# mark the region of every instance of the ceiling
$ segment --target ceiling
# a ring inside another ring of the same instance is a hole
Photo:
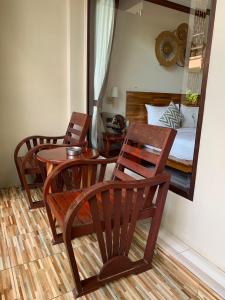
[[[143,2],[143,0],[120,0],[120,8],[126,8],[124,9],[129,8],[135,5],[139,4]],[[191,0],[168,0],[168,1],[184,5],[190,7]]]
[[[191,0],[170,0],[168,1],[183,5],[189,7],[191,6]]]
[[[125,9],[129,9],[142,3],[143,3],[143,0],[120,0],[120,9],[127,10]],[[210,8],[210,2],[212,1],[208,0],[168,0],[167,1],[176,3],[182,5],[183,5],[190,8],[192,3],[192,5],[196,4],[197,1],[202,1],[202,3],[206,3],[204,2],[207,1],[208,3],[208,8]]]
[[[193,4],[197,1],[189,0],[168,0],[168,1],[183,5],[187,7],[191,7],[191,3],[193,2]],[[206,3],[208,3],[208,8],[210,8],[210,5],[211,1],[209,0],[205,0],[201,2]]]

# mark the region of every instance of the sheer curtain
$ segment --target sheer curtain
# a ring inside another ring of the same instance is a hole
[[[209,1],[205,0],[191,0],[191,13],[189,17],[189,28],[187,44],[185,69],[183,81],[183,86],[182,90],[184,95],[188,90],[192,93],[201,94],[202,81],[203,71],[203,67],[205,51],[205,46],[207,43],[207,32],[208,28],[209,16],[207,16],[207,10]]]
[[[115,19],[115,0],[96,0],[95,21],[95,43],[94,47],[95,53],[95,57],[94,61],[95,65],[94,70],[94,98],[97,102],[93,109],[92,124],[92,129],[91,136],[92,146],[97,149],[101,143],[101,139],[102,123],[100,113],[100,109],[102,100],[106,85],[106,81],[108,70],[111,52],[113,36]]]

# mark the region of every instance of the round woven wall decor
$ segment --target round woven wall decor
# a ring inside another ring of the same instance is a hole
[[[165,31],[161,33],[160,33],[156,40],[155,48],[156,56],[161,66],[162,65],[168,67],[172,66],[172,65],[176,64],[178,55],[178,43],[177,39],[175,35],[169,31]]]
[[[183,23],[179,25],[176,31],[176,36],[178,40],[178,42],[186,45],[188,34],[189,27],[187,23]]]
[[[185,45],[179,45],[178,50],[177,65],[181,67],[184,67],[185,63],[186,48]]]

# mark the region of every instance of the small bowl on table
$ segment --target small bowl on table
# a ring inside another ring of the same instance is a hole
[[[70,158],[74,158],[76,156],[80,155],[82,151],[82,148],[77,146],[70,146],[72,147],[67,147],[66,150],[67,156]]]

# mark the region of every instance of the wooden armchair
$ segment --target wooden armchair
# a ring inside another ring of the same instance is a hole
[[[170,180],[170,176],[163,173],[164,167],[176,134],[176,130],[142,124],[132,124],[129,128],[126,138],[118,159],[101,159],[67,162],[56,167],[46,180],[44,188],[44,198],[54,243],[65,242],[75,283],[78,297],[96,289],[108,281],[133,273],[143,272],[151,267],[151,262],[160,224]],[[103,265],[98,275],[81,281],[79,276],[78,269],[71,242],[74,238],[91,233],[96,233],[102,259]],[[151,226],[143,259],[135,263],[131,262],[128,256],[137,220],[143,218],[152,218]],[[52,193],[50,188],[58,176],[64,176],[65,174],[71,178],[64,180],[65,184],[58,193]],[[107,167],[112,162],[116,162],[111,182],[104,182]],[[161,150],[160,155],[149,152],[143,147],[146,143]],[[56,222],[63,233],[57,231]],[[151,163],[151,168],[145,165],[145,162]],[[137,180],[136,176],[143,179]],[[153,201],[155,195],[157,200]]]
[[[142,180],[125,182],[113,181],[105,183],[100,183],[81,193],[68,210],[63,228],[63,238],[66,248],[76,289],[73,290],[74,296],[79,297],[97,289],[106,283],[131,274],[137,274],[146,271],[150,269],[163,211],[170,180],[169,174],[161,174],[151,178]],[[90,210],[90,215],[93,225],[93,232],[95,232],[100,252],[101,264],[100,269],[96,275],[81,280],[77,263],[72,244],[74,226],[77,226],[77,220],[83,208],[88,206]],[[157,197],[152,209],[152,221],[147,240],[143,256],[141,259],[134,261],[130,256],[130,251],[133,239],[137,221],[144,205],[148,191],[153,188],[157,190]]]
[[[27,137],[20,142],[16,147],[14,154],[14,159],[18,174],[20,180],[21,186],[26,192],[30,209],[44,206],[43,200],[34,202],[31,195],[30,189],[37,187],[43,184],[43,178],[41,170],[39,165],[36,159],[36,153],[41,150],[70,145],[85,146],[87,142],[85,141],[90,122],[90,117],[86,114],[74,112],[71,117],[67,130],[65,135],[52,137],[50,136],[42,136],[38,135]]]

